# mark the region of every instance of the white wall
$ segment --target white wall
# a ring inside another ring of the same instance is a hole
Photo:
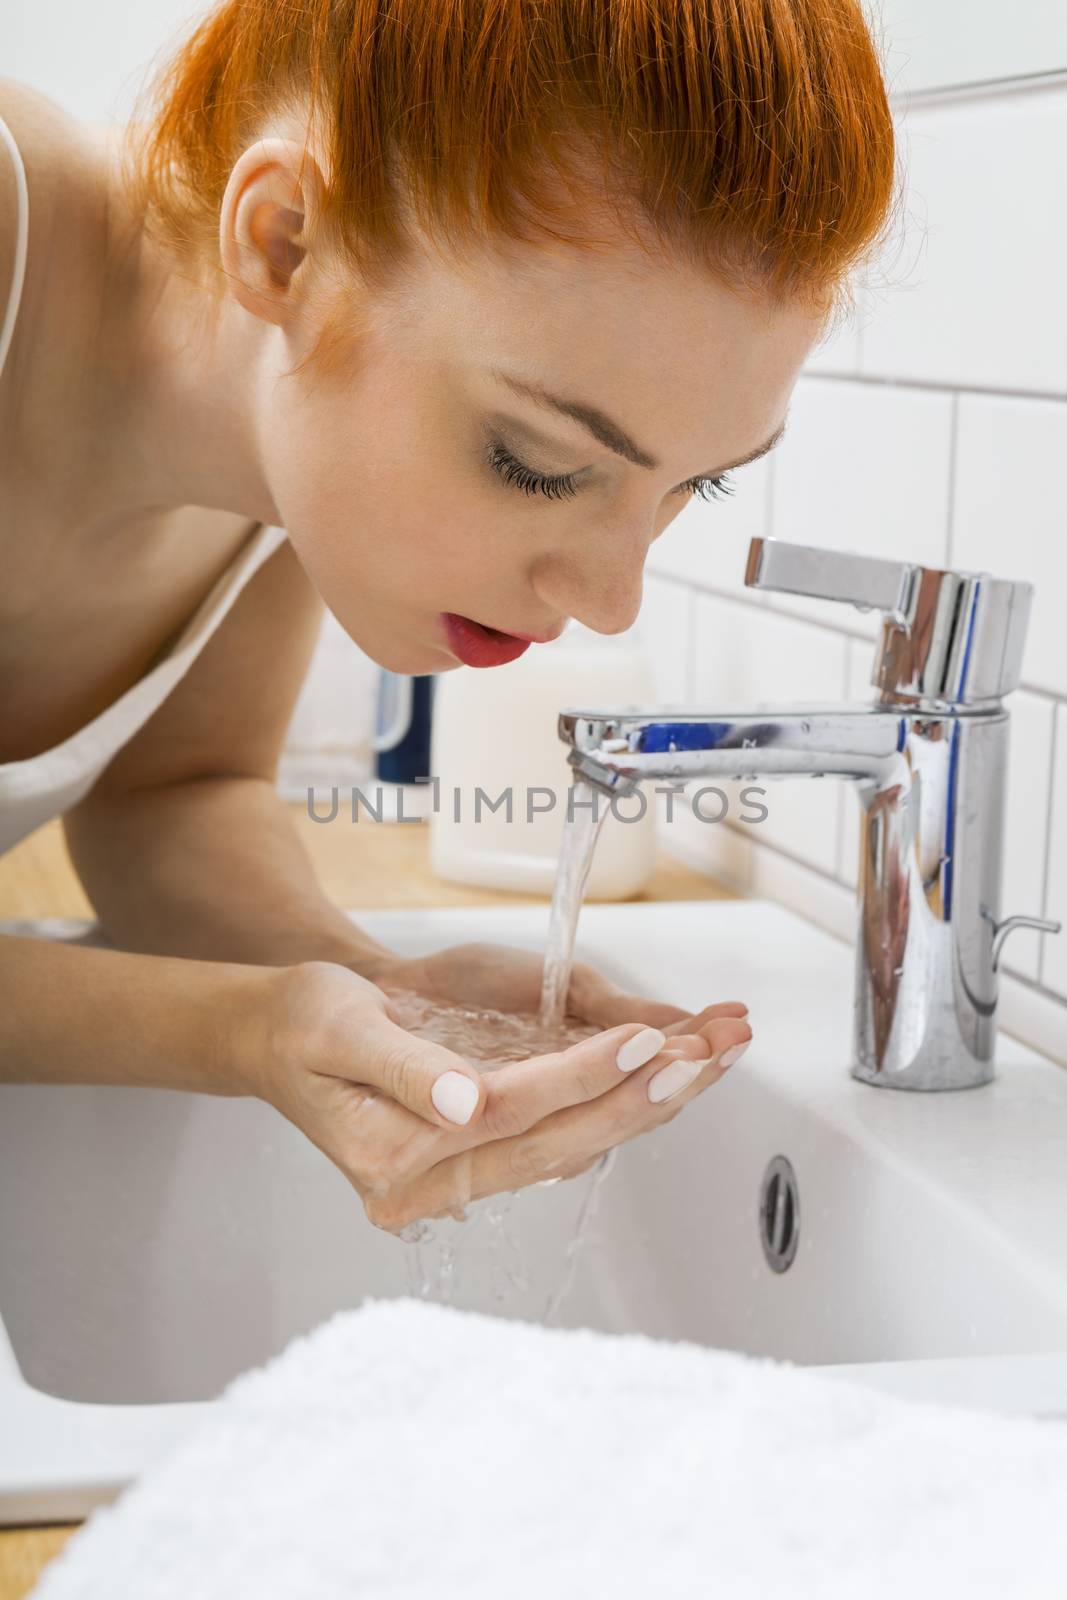
[[[0,73],[28,83],[53,97],[75,116],[90,122],[121,120],[129,115],[134,95],[155,56],[211,6],[191,0],[94,0],[91,5],[69,0],[59,5],[40,4],[33,0],[5,0],[0,9]]]

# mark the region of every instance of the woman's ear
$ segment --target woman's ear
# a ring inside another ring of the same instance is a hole
[[[231,172],[220,210],[220,248],[222,265],[236,299],[248,311],[282,327],[294,316],[301,296],[294,286],[294,276],[304,260],[322,214],[325,188],[321,170],[308,148],[295,141],[270,137],[256,142],[243,152]]]

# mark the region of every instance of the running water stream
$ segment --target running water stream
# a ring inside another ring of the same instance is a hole
[[[561,1026],[573,964],[573,955],[578,919],[598,836],[608,809],[604,794],[596,790],[585,779],[577,778],[572,786],[562,839],[549,920],[540,1007],[540,1020],[547,1029]]]
[[[567,1015],[566,1008],[579,912],[599,832],[608,809],[605,796],[579,777],[571,790],[550,912],[539,1013],[510,1014],[439,1003],[411,991],[385,988],[398,1021],[410,1032],[440,1042],[490,1072],[513,1061],[567,1047],[602,1030],[598,1026]],[[443,1236],[436,1219],[418,1221],[401,1230],[398,1237],[415,1247],[408,1257],[408,1283],[412,1295],[449,1300],[454,1292],[461,1247],[469,1239],[472,1226],[484,1217],[489,1227],[494,1299],[529,1288],[518,1246],[506,1228],[506,1218],[519,1189],[456,1205],[450,1216],[467,1226],[454,1240]],[[599,1188],[613,1167],[616,1151],[612,1148],[598,1159],[565,1255],[563,1279],[545,1306],[544,1323],[554,1316],[571,1285],[584,1236],[597,1205]],[[435,1285],[422,1258],[423,1245],[437,1243]],[[548,1178],[542,1184],[557,1184],[560,1178]]]

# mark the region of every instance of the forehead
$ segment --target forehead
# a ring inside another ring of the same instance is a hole
[[[403,322],[412,355],[430,356],[491,403],[510,404],[515,397],[492,374],[504,369],[559,394],[574,396],[617,417],[668,461],[686,460],[683,471],[703,470],[708,461],[737,459],[765,441],[783,419],[800,365],[824,326],[825,312],[800,299],[776,299],[757,290],[742,290],[664,254],[651,255],[624,239],[609,249],[589,250],[513,243],[458,259],[429,258],[410,279]]]
[[[508,343],[527,361],[538,350],[555,377],[562,358],[586,363],[590,378],[628,367],[649,370],[667,363],[681,369],[728,363],[744,372],[753,361],[778,358],[787,365],[798,352],[806,352],[822,332],[828,312],[802,296],[784,297],[727,280],[646,239],[636,242],[618,226],[598,225],[590,244],[580,247],[553,240],[519,241],[499,236],[462,249],[427,241],[419,229],[412,272],[395,299],[407,323],[439,334],[481,360],[492,361]]]

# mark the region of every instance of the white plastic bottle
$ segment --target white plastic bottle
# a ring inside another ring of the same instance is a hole
[[[431,868],[443,879],[479,886],[551,894],[573,774],[557,732],[558,713],[567,707],[618,710],[656,704],[651,666],[636,627],[621,635],[599,635],[572,620],[557,641],[532,647],[514,663],[487,669],[463,667],[439,675],[435,690],[430,773],[439,780],[437,809],[430,816]],[[586,897],[607,900],[627,898],[641,891],[654,870],[655,809],[652,797],[646,795],[643,817],[639,797],[615,800],[617,816],[607,809],[587,883]],[[511,821],[505,803],[490,808],[506,790],[511,794]],[[609,808],[606,794],[599,805]]]

